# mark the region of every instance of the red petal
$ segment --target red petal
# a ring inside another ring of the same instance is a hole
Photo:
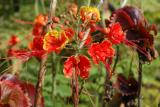
[[[36,37],[32,40],[34,41],[31,43],[29,48],[32,50],[43,50],[43,37]]]
[[[17,36],[13,35],[12,35],[8,42],[9,45],[12,46],[16,45],[19,41],[20,43],[20,40]]]
[[[8,51],[8,55],[11,56],[15,57],[25,62],[25,61],[29,60],[29,57],[30,59],[32,55],[30,51],[24,50],[15,50],[11,49]]]
[[[45,27],[39,24],[35,24],[33,27],[32,34],[35,36],[40,36],[45,34],[44,28],[42,27]]]
[[[23,91],[25,92],[23,93],[26,93],[29,98],[30,98],[32,106],[34,105],[35,97],[35,89],[34,85],[33,85],[29,83],[23,82],[19,85],[21,86]],[[44,99],[42,96],[41,101],[41,105],[40,103],[41,106],[39,107],[44,107]]]
[[[125,36],[122,29],[120,24],[118,23],[113,23],[112,25],[111,23],[109,27],[110,31],[107,35],[108,39],[114,44],[119,44],[123,42],[125,38],[124,36]]]
[[[73,40],[72,39],[75,33],[73,29],[69,28],[65,29],[64,28],[65,33],[69,40]]]
[[[89,55],[91,56],[95,64],[98,64],[100,62],[98,61],[106,62],[106,59],[109,58],[113,57],[115,53],[114,49],[112,48],[112,44],[107,40],[106,40],[101,43],[96,43],[92,44],[88,50]]]
[[[64,65],[63,73],[64,72],[65,77],[70,78],[72,77],[73,71],[75,68],[77,64],[77,62],[74,56],[69,57],[65,62]]]
[[[90,61],[89,60],[86,56],[82,55],[80,55],[78,56],[80,61],[79,60],[78,67],[80,72],[80,76],[84,79],[88,78],[89,76],[89,70],[91,67]]]

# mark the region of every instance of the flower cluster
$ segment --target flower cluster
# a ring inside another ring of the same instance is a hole
[[[154,44],[154,40],[151,31],[157,33],[154,25],[149,26],[146,20],[140,10],[136,8],[127,6],[123,8],[116,10],[111,16],[110,20],[106,23],[106,27],[103,27],[95,23],[100,21],[100,13],[98,8],[89,6],[82,6],[79,11],[79,15],[81,20],[81,25],[76,29],[68,27],[69,21],[67,25],[66,23],[65,16],[63,16],[65,25],[60,24],[60,19],[55,16],[52,17],[52,21],[50,25],[50,29],[46,30],[46,27],[48,23],[48,16],[40,14],[41,15],[37,16],[34,22],[32,33],[34,35],[33,40],[29,45],[30,51],[24,50],[15,50],[10,51],[10,54],[24,60],[24,61],[28,60],[32,55],[39,58],[43,58],[43,55],[48,54],[52,52],[59,54],[65,47],[69,43],[74,43],[78,46],[73,46],[77,52],[80,52],[79,49],[83,49],[83,45],[87,46],[88,53],[93,60],[94,64],[99,64],[101,61],[105,66],[110,79],[112,75],[112,71],[110,67],[112,58],[116,55],[113,45],[118,45],[124,43],[128,45],[136,48],[140,56],[143,61],[150,61],[156,57],[156,52],[153,46]],[[81,54],[77,53],[69,56],[67,60],[64,62],[64,66],[63,70],[65,77],[72,78],[76,73],[76,76],[80,76],[81,78],[86,79],[89,77],[89,72],[91,65],[89,59],[86,55]],[[10,45],[14,45],[19,41],[14,35],[9,42]],[[77,9],[78,8],[74,7],[70,9],[71,14],[74,10],[74,18],[77,14]],[[102,37],[101,41],[93,41],[94,37],[97,38]],[[96,35],[97,31],[100,33]],[[78,20],[76,16],[75,20]],[[121,87],[120,85],[117,87]]]
[[[40,77],[42,72],[42,81],[40,79],[37,84],[43,85],[39,82],[43,82],[43,78],[45,74],[46,61],[50,53],[54,52],[57,55],[63,56],[60,58],[66,58],[66,60],[60,60],[60,63],[64,63],[63,72],[65,77],[71,79],[72,93],[76,104],[78,104],[78,99],[79,92],[78,81],[79,77],[85,80],[89,78],[91,66],[91,62],[89,58],[93,59],[93,64],[97,65],[100,63],[104,64],[107,72],[106,83],[108,90],[112,90],[112,84],[109,83],[116,65],[118,58],[115,60],[115,64],[111,70],[111,66],[114,56],[118,55],[118,45],[123,43],[136,49],[139,56],[140,61],[149,62],[156,58],[158,54],[157,53],[154,47],[154,35],[157,35],[157,30],[155,25],[149,25],[147,21],[141,11],[137,8],[129,6],[124,7],[114,11],[110,17],[110,19],[106,21],[106,26],[102,26],[100,22],[100,13],[98,8],[90,6],[84,6],[80,7],[79,14],[77,5],[73,4],[69,8],[68,15],[72,15],[70,19],[66,15],[54,16],[43,15],[41,14],[36,17],[33,24],[32,35],[32,42],[31,40],[28,46],[28,49],[20,50],[19,49],[15,50],[13,47],[21,40],[13,34],[7,43],[9,48],[8,53],[9,56],[14,56],[19,59],[25,62],[32,57],[36,57],[41,63],[40,71],[39,76]],[[34,104],[35,87],[31,84],[27,84],[18,80],[13,76],[13,78],[3,77],[3,79],[0,75],[0,106],[4,107],[7,106],[18,106],[28,107]],[[137,81],[132,77],[125,78],[123,75],[119,74],[114,88],[118,90],[122,99],[129,98],[129,99],[126,103],[130,100],[135,100],[139,89],[139,85]],[[41,100],[41,107],[44,106],[43,102],[43,98],[39,97]],[[117,54],[114,48],[114,46],[117,46]],[[64,53],[69,51],[69,55],[67,54],[62,54]],[[111,99],[110,95],[106,99]],[[74,52],[70,51],[74,49]],[[104,93],[108,93],[108,91]]]

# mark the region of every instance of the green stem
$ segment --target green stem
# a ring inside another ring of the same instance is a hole
[[[139,58],[139,63],[138,76],[139,89],[138,90],[138,107],[141,107],[141,93],[142,79],[142,63]]]
[[[119,46],[117,46],[116,49],[116,58],[113,66],[112,73],[114,74],[116,68],[119,58]]]
[[[46,8],[45,7],[44,0],[41,0],[42,7],[43,11],[43,13],[46,13]]]
[[[35,10],[35,14],[38,15],[39,13],[38,0],[35,0],[34,6]]]

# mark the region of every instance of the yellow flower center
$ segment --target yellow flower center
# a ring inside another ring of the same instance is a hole
[[[45,35],[47,36],[48,35],[56,37],[54,38],[59,38],[61,34],[63,31],[61,30],[53,30],[49,32]]]

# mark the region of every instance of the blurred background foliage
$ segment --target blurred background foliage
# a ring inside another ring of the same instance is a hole
[[[24,50],[28,45],[29,41],[31,41],[32,37],[30,37],[32,30],[32,24],[26,24],[20,21],[33,22],[35,17],[40,13],[46,13],[49,8],[49,0],[0,0],[0,57],[2,58],[6,57],[7,47],[7,41],[13,34],[18,36],[21,40],[20,44],[17,44]],[[60,56],[53,54],[49,58],[47,65],[47,73],[45,77],[45,82],[43,88],[43,93],[45,100],[45,107],[72,107],[71,100],[70,80],[64,77],[63,72],[63,68],[62,59]],[[160,57],[159,57],[151,63],[143,65],[143,84],[142,93],[143,97],[142,102],[143,107],[157,107],[158,103],[160,103]],[[104,85],[105,74],[105,70],[102,64],[97,66],[93,66],[90,74],[90,78],[85,81],[84,88],[89,93],[82,93],[80,96],[80,107],[100,107],[102,103],[102,97]],[[123,73],[126,77],[131,71],[137,79],[137,68],[138,64],[137,63],[136,54],[129,48],[122,45],[120,48],[120,59],[118,65],[116,69],[116,73]],[[23,64],[19,64],[15,58],[14,62],[15,66],[12,70],[14,69],[19,72],[21,79],[32,83],[36,85],[37,77],[37,73],[39,69],[39,63],[34,57],[27,62]],[[141,8],[145,15],[147,20],[151,23],[155,23],[160,32],[160,0],[141,0],[137,6]],[[57,17],[58,15],[65,14],[69,4],[75,1],[71,0],[58,0],[56,12]],[[8,61],[0,61],[0,72],[9,71],[8,66]],[[77,0],[78,5],[84,5],[85,3],[87,6],[90,1],[93,6],[97,3],[97,0]],[[155,39],[155,45],[160,55],[160,34],[159,32]],[[117,8],[121,6],[120,0],[109,0],[111,4]],[[127,4],[136,5],[138,0],[128,0]],[[103,15],[108,16],[109,12],[106,10]],[[56,71],[56,75],[54,78],[53,70]],[[80,80],[80,84],[83,82]],[[115,79],[113,77],[113,82]],[[54,63],[54,67],[52,66]]]

